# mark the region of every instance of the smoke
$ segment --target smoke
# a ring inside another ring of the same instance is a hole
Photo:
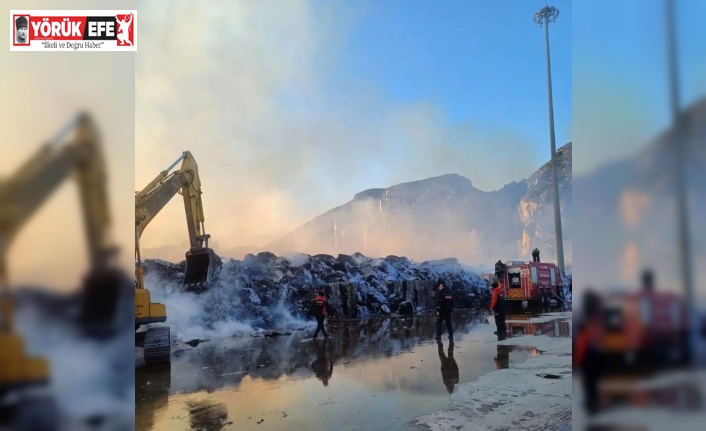
[[[452,260],[421,265],[404,258],[375,259],[358,256],[343,257],[338,259],[322,256],[297,256],[293,261],[267,253],[239,261],[227,259],[219,276],[203,293],[197,294],[182,291],[183,266],[162,261],[149,260],[145,262],[145,283],[152,295],[152,301],[165,304],[169,318],[165,324],[172,328],[172,337],[184,341],[248,336],[265,330],[290,331],[312,327],[314,322],[309,318],[305,319],[315,288],[322,288],[329,300],[331,315],[335,317],[363,317],[370,314],[398,312],[402,302],[412,299],[418,308],[434,305],[432,281],[442,277],[457,292],[459,303],[468,308],[476,307],[483,298],[479,293],[487,291],[487,283],[469,269]]]
[[[249,335],[260,332],[265,328],[282,330],[297,327],[306,327],[312,324],[292,315],[288,308],[284,289],[276,293],[273,301],[266,306],[254,291],[236,279],[237,271],[232,260],[228,260],[218,280],[205,292],[198,294],[182,291],[180,284],[163,278],[156,274],[150,274],[145,277],[145,283],[149,288],[153,302],[165,304],[168,316],[166,324],[172,328],[171,336],[180,341],[226,338]]]
[[[301,252],[312,254],[325,253],[331,255],[361,253],[368,256],[383,257],[390,255],[405,256],[418,261],[433,260],[454,257],[467,264],[488,264],[498,259],[507,260],[529,259],[533,247],[539,247],[545,260],[555,260],[553,214],[546,182],[542,176],[542,180],[516,184],[502,190],[488,193],[475,189],[469,180],[457,175],[448,175],[421,181],[403,184],[387,189],[374,189],[357,194],[354,200],[313,220],[281,240],[268,244],[265,249],[278,254]],[[562,209],[566,255],[571,262],[570,216],[570,179],[566,179],[570,172],[562,176]],[[533,205],[531,212],[522,213],[522,201]]]
[[[116,337],[104,339],[89,339],[82,335],[76,325],[72,323],[72,307],[54,305],[61,300],[45,290],[48,300],[41,301],[32,296],[18,303],[16,316],[17,324],[29,355],[45,359],[49,362],[50,378],[48,393],[57,404],[61,424],[73,424],[74,428],[89,419],[100,417],[117,430],[125,420],[132,421],[134,413],[134,361],[132,350],[134,335],[129,331],[121,331]],[[132,312],[132,304],[125,302],[120,311],[130,316]]]
[[[469,176],[481,189],[490,190],[530,175],[547,157],[527,152],[533,146],[516,131],[493,129],[469,122],[452,124],[445,112],[427,100],[398,103],[367,82],[340,81],[338,52],[345,52],[346,35],[365,11],[359,4],[311,4],[300,0],[276,6],[261,2],[225,2],[202,4],[152,1],[140,3],[141,40],[136,63],[137,108],[136,155],[136,187],[147,183],[188,148],[199,162],[207,227],[221,251],[244,246],[254,251],[296,229],[315,216],[347,201],[359,191],[454,172]],[[143,237],[144,250],[172,244],[182,256],[188,245],[181,202],[171,202]],[[507,164],[507,154],[523,155]]]
[[[611,362],[592,378],[601,386],[608,376],[617,379],[629,376],[624,391],[627,400],[645,394],[644,403],[601,403],[598,414],[589,419],[583,409],[573,409],[574,429],[589,429],[593,422],[623,428],[659,428],[700,429],[703,421],[703,403],[697,404],[686,416],[680,396],[687,383],[699,381],[696,371],[704,365],[703,319],[706,284],[699,273],[705,261],[703,214],[706,204],[701,186],[705,182],[706,150],[703,139],[706,122],[706,101],[703,83],[703,36],[704,3],[675,1],[648,2],[638,9],[622,4],[597,1],[584,5],[586,14],[576,13],[574,23],[574,88],[576,141],[585,142],[576,159],[581,163],[574,179],[576,202],[576,224],[578,297],[588,306],[590,293],[599,294],[599,301],[622,314],[624,335],[632,321],[630,295],[605,295],[609,291],[638,292],[643,285],[642,274],[646,269],[653,273],[656,299],[653,306],[643,310],[640,321],[647,340],[655,339],[660,330],[659,304],[682,308],[688,337],[680,338],[671,351],[672,358],[690,356],[691,367],[661,359],[662,349],[653,350],[641,344],[610,345],[611,352],[638,352],[638,363],[649,364],[649,377],[634,371],[641,366],[629,361],[622,364]],[[589,14],[602,5],[611,7],[611,12],[598,29]],[[656,402],[656,394],[643,390],[658,380],[661,387],[675,388],[675,392],[665,394]],[[696,383],[695,397],[703,399],[704,385]],[[670,303],[665,291],[676,295],[681,304]],[[601,353],[608,345],[600,338],[595,344]],[[630,20],[623,19],[624,13],[633,13]],[[595,321],[604,326],[603,314]],[[583,322],[592,320],[585,312]],[[656,73],[643,74],[645,69]]]

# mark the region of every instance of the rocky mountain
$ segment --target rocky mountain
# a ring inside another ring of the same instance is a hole
[[[587,175],[577,176],[574,180],[574,191],[577,195],[575,237],[580,246],[576,269],[584,287],[589,284],[605,287],[636,286],[641,269],[648,267],[654,269],[659,287],[674,288],[680,285],[679,253],[676,208],[676,136],[674,128],[670,128],[659,135],[635,156],[605,164]],[[706,195],[702,187],[706,182],[706,146],[703,137],[706,132],[706,99],[702,99],[685,110],[685,168],[683,172],[687,188],[688,216],[690,227],[689,235],[693,256],[693,270],[706,265],[706,225],[701,221],[706,210]],[[694,272],[697,291],[706,289],[703,279]]]
[[[295,252],[309,253],[350,254],[357,252],[372,256],[403,255],[418,261],[454,257],[465,263],[488,264],[497,260],[529,260],[534,246],[541,250],[543,260],[555,260],[554,225],[551,162],[547,162],[529,178],[508,184],[499,190],[488,192],[475,188],[471,180],[456,173],[397,185],[384,189],[370,189],[357,194],[351,201],[315,218],[285,237],[267,246],[266,250],[281,254]],[[564,240],[565,262],[571,262],[572,142],[558,149],[558,171]]]

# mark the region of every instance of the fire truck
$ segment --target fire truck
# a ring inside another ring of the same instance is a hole
[[[678,294],[648,290],[627,293],[613,293],[605,295],[601,298],[601,312],[600,349],[605,358],[605,363],[614,370],[667,368],[686,364],[688,357],[688,314],[683,300]]]
[[[555,264],[549,263],[514,261],[507,261],[496,274],[505,291],[507,314],[534,313],[551,311],[552,308],[561,307],[563,299],[561,295],[563,287],[562,279],[558,268]]]

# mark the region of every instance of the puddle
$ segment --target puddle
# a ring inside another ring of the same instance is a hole
[[[173,357],[171,365],[136,370],[136,430],[185,430],[266,429],[270,430],[323,429],[368,429],[404,430],[414,428],[409,423],[419,416],[448,406],[458,384],[470,381],[493,370],[511,367],[541,353],[532,347],[487,344],[476,329],[484,320],[468,312],[458,312],[454,316],[455,337],[451,345],[445,333],[440,343],[435,341],[435,316],[401,319],[373,319],[344,322],[331,326],[332,340],[309,341],[304,338],[310,331],[294,331],[290,337],[250,338],[235,346],[226,339],[202,344],[195,348],[180,344],[180,357]]]
[[[508,333],[510,337],[529,335],[545,335],[551,337],[571,337],[571,327],[569,323],[566,319],[561,317],[541,322],[518,322],[537,318],[537,316],[517,315],[508,315],[505,321],[515,321],[506,323]]]

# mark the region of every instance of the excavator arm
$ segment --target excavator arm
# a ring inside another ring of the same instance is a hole
[[[8,290],[7,257],[10,245],[25,224],[57,188],[74,173],[79,190],[92,270],[105,267],[117,250],[111,243],[109,232],[111,222],[107,194],[105,162],[103,156],[99,136],[94,124],[87,115],[81,114],[73,121],[53,140],[46,144],[29,160],[7,179],[0,180],[0,288],[4,297]],[[59,145],[66,135],[75,129],[74,139],[66,143]]]
[[[45,359],[25,356],[23,339],[15,333],[13,302],[10,294],[7,263],[9,248],[23,227],[62,183],[73,175],[78,185],[90,259],[90,271],[84,282],[82,313],[80,319],[85,329],[94,330],[98,327],[105,333],[106,323],[114,314],[120,287],[129,282],[119,270],[110,265],[117,251],[110,239],[110,216],[107,192],[106,168],[99,133],[88,114],[81,114],[9,177],[0,179],[0,390],[11,390],[29,385],[45,383],[49,375],[49,365]],[[75,132],[69,141],[63,139],[71,132]]]
[[[135,331],[143,325],[163,323],[167,320],[166,308],[164,304],[152,302],[150,291],[145,288],[140,243],[140,239],[147,226],[177,193],[182,194],[186,218],[190,247],[186,254],[186,269],[183,282],[185,290],[195,292],[203,291],[210,282],[216,279],[222,267],[222,261],[208,246],[209,235],[205,233],[201,185],[197,164],[190,152],[186,151],[165,170],[161,172],[135,196],[135,253],[136,257],[135,316]],[[147,364],[161,363],[170,361],[170,329],[167,325],[150,328],[143,332],[136,332],[136,346],[144,348],[144,359]],[[180,162],[180,169],[171,172]]]
[[[203,251],[204,247],[208,247],[207,241],[210,236],[204,233],[204,216],[201,195],[201,187],[197,164],[190,152],[186,151],[167,170],[163,171],[141,191],[136,193],[136,226],[140,237],[147,226],[172,198],[178,191],[183,196],[190,246],[190,251],[195,252]],[[181,169],[170,173],[168,172],[182,160]]]
[[[176,161],[165,170],[159,173],[149,184],[136,194],[135,198],[137,275],[138,288],[144,288],[139,242],[142,234],[147,226],[177,193],[182,194],[186,218],[190,248],[186,255],[187,266],[183,283],[187,290],[196,291],[201,290],[218,276],[222,265],[220,258],[207,246],[210,235],[205,233],[205,220],[202,199],[201,183],[197,164],[193,156],[189,151],[185,151]],[[180,169],[170,172],[180,162]]]

